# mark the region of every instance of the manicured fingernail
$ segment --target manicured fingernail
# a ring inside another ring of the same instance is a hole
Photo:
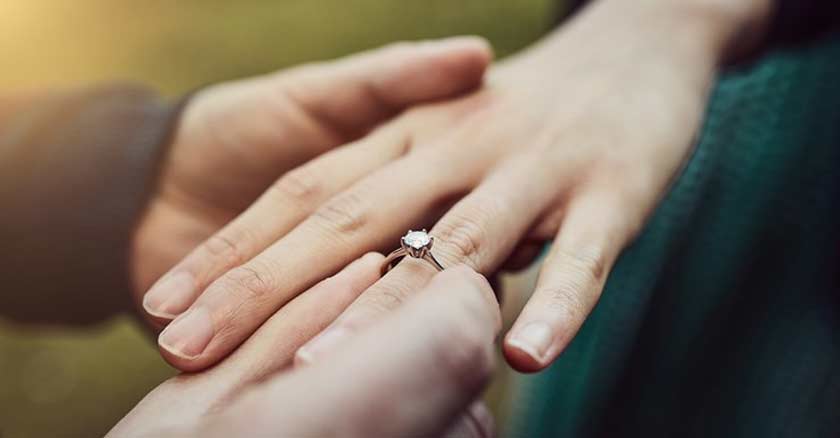
[[[325,355],[332,351],[342,342],[348,338],[350,331],[341,327],[331,327],[300,348],[296,354],[296,363],[305,365],[310,364],[318,360]]]
[[[508,340],[508,344],[524,352],[539,362],[544,363],[545,355],[550,347],[553,339],[550,327],[544,322],[539,321],[529,323],[523,327]]]
[[[205,309],[200,307],[191,310],[175,319],[161,334],[158,341],[160,346],[176,356],[191,359],[200,355],[213,337],[214,333],[212,321],[209,312]]]
[[[179,272],[165,277],[152,287],[145,295],[143,301],[143,307],[150,314],[158,317],[172,319],[186,310],[192,303],[195,287],[195,281],[193,276],[187,272]]]

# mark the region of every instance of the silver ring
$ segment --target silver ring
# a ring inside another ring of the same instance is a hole
[[[418,231],[410,230],[400,239],[401,247],[391,252],[384,260],[381,269],[382,276],[394,267],[399,260],[406,256],[426,261],[439,271],[445,270],[444,268],[437,260],[434,256],[431,251],[434,241],[434,237],[428,234],[426,230]]]

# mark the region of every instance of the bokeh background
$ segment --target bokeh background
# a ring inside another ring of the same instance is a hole
[[[550,27],[562,3],[555,0],[59,0],[0,0],[0,94],[73,87],[105,81],[134,81],[146,84],[173,98],[206,84],[270,71],[302,62],[335,57],[397,40],[433,38],[461,34],[479,34],[491,40],[499,56],[505,56],[533,42]],[[128,315],[98,326],[82,328],[23,326],[0,320],[0,437],[85,437],[102,435],[148,391],[173,373],[159,357],[148,334]],[[501,389],[498,385],[489,394],[498,410]],[[1,289],[0,293],[27,293]]]

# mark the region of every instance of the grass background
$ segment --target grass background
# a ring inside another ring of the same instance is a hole
[[[1,0],[0,5],[0,92],[5,94],[25,90],[75,87],[103,81],[125,80],[145,83],[172,97],[208,83],[270,71],[309,60],[329,58],[404,39],[421,39],[471,33],[488,37],[501,57],[534,41],[549,28],[557,5],[554,0],[257,0]],[[162,362],[148,337],[130,317],[122,317],[96,327],[80,328],[22,326],[0,321],[0,437],[84,437],[102,435],[146,393],[173,372]],[[26,291],[4,290],[0,293],[22,293]]]

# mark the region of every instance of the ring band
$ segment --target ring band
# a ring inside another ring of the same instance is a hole
[[[399,260],[406,256],[426,261],[439,271],[444,270],[444,267],[437,260],[434,256],[431,251],[435,239],[424,230],[420,231],[410,230],[400,239],[401,247],[391,252],[384,260],[381,269],[382,276],[394,267]]]

